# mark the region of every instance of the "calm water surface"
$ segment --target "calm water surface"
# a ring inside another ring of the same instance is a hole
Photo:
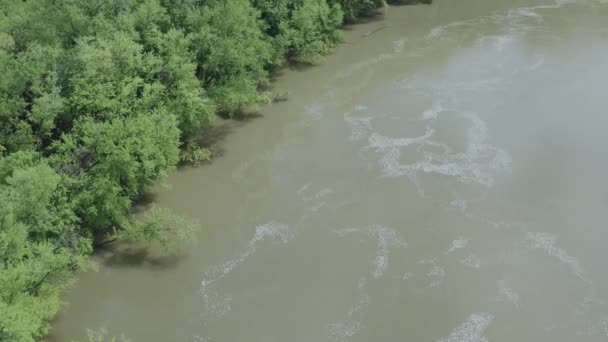
[[[123,333],[135,341],[281,342],[344,341],[441,341],[445,342],[520,341],[608,341],[608,260],[606,216],[608,212],[608,2],[599,0],[562,1],[540,0],[436,0],[432,6],[391,7],[384,18],[349,28],[344,45],[317,67],[283,72],[274,86],[291,94],[289,101],[262,109],[262,116],[221,133],[223,154],[210,165],[177,171],[157,193],[155,201],[201,223],[200,243],[180,257],[168,258],[133,247],[120,254],[99,256],[100,272],[82,274],[76,286],[65,295],[71,305],[56,319],[50,341],[82,339],[86,328],[105,329],[114,334]]]

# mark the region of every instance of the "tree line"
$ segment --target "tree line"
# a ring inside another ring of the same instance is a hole
[[[313,63],[341,41],[340,27],[346,22],[372,14],[384,4],[384,0],[0,0],[0,185],[0,341],[37,341],[49,331],[49,321],[60,308],[59,294],[71,281],[75,272],[89,267],[87,257],[97,244],[120,239],[155,240],[166,246],[182,238],[191,239],[193,226],[167,210],[155,209],[136,219],[131,216],[132,206],[145,191],[165,177],[182,160],[194,162],[210,158],[210,151],[198,144],[200,135],[211,127],[217,113],[231,116],[243,109],[270,101],[270,95],[262,89],[268,84],[270,72],[288,61]]]

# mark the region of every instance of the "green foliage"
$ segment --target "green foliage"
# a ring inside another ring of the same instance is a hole
[[[213,120],[217,106],[213,100],[208,98],[201,82],[197,77],[196,72],[198,65],[195,59],[195,52],[192,48],[193,42],[192,35],[186,35],[181,31],[174,28],[164,33],[154,37],[148,44],[153,51],[157,51],[158,56],[162,59],[160,70],[151,75],[151,79],[157,78],[162,83],[165,93],[164,99],[159,98],[153,99],[170,110],[177,119],[182,141],[188,142],[196,138],[201,131],[209,127]]]
[[[232,0],[228,1],[212,0],[207,2],[206,6],[199,8],[188,15],[188,27],[192,34],[193,44],[198,64],[198,76],[201,80],[221,110],[231,114],[245,106],[268,101],[268,97],[257,90],[259,86],[267,82],[268,72],[265,67],[271,63],[272,51],[271,45],[262,31],[263,23],[259,18],[259,12],[246,0]]]
[[[193,243],[196,239],[197,225],[189,221],[167,209],[155,207],[152,207],[146,211],[142,218],[135,220],[118,231],[111,237],[115,239],[141,241],[147,242],[158,241],[167,252],[175,244],[186,242]]]
[[[35,152],[17,152],[0,160],[0,314],[0,339],[10,341],[33,341],[48,330],[47,319],[56,313],[60,306],[59,293],[70,281],[73,272],[86,266],[86,256],[90,251],[90,241],[82,236],[72,205],[66,198],[61,176],[50,167]]]
[[[364,17],[369,16],[375,13],[378,8],[386,5],[385,0],[335,0],[330,3],[336,3],[340,4],[344,14],[344,20],[347,22],[351,22],[355,21],[359,17]]]
[[[307,1],[303,1],[293,12],[291,20],[283,26],[282,30],[285,38],[288,42],[288,55],[293,57],[297,60],[305,62],[314,62],[319,56],[327,54],[330,48],[339,42],[342,38],[339,28],[342,25],[343,13],[338,5],[329,6],[324,0],[311,0]]]
[[[196,166],[200,165],[200,163],[211,160],[213,154],[211,150],[207,148],[200,147],[197,143],[191,142],[186,144],[185,148],[182,151],[180,156],[181,160],[185,162],[190,163]]]
[[[270,101],[270,95],[261,90],[269,82],[269,72],[289,60],[313,64],[341,40],[341,24],[359,16],[372,14],[383,0],[44,0],[28,1],[0,0],[0,178],[0,341],[36,341],[47,332],[49,319],[60,309],[59,294],[70,282],[75,271],[88,267],[86,259],[95,244],[120,239],[160,242],[163,247],[170,248],[180,241],[193,241],[195,225],[164,209],[154,207],[137,219],[131,215],[133,204],[142,194],[167,176],[180,160],[195,164],[211,159],[211,150],[199,142],[202,133],[211,126],[217,112],[231,115]],[[100,342],[106,336],[92,332],[88,339]]]
[[[102,122],[97,122],[90,118],[84,118],[76,123],[71,133],[64,135],[62,139],[54,144],[56,154],[52,158],[56,167],[64,173],[72,176],[75,181],[71,185],[75,193],[73,199],[77,204],[79,216],[90,230],[99,231],[109,227],[121,227],[130,209],[131,201],[157,181],[164,178],[168,171],[172,170],[178,161],[179,155],[179,139],[175,118],[160,112],[151,112],[146,115]]]
[[[338,3],[329,4],[326,0],[254,0],[254,5],[262,11],[262,17],[267,22],[266,33],[274,38],[274,46],[287,58],[306,63],[312,63],[325,54],[342,39],[340,28],[343,20],[343,13]]]

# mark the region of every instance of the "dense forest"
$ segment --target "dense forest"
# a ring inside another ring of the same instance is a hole
[[[146,190],[161,180],[181,162],[196,162],[211,158],[210,151],[199,143],[201,135],[212,126],[216,115],[232,116],[244,109],[268,102],[272,96],[265,91],[271,71],[287,62],[314,63],[341,40],[340,27],[345,23],[373,13],[386,4],[381,0],[0,0],[0,198],[0,341],[37,341],[48,332],[50,320],[60,308],[59,294],[71,281],[76,271],[90,267],[87,257],[97,245],[123,239],[158,241],[164,246],[192,236],[194,226],[166,210],[152,209],[144,216],[132,217],[132,207]]]

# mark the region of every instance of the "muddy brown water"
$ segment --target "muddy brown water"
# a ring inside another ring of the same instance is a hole
[[[291,341],[441,341],[448,342],[517,341],[608,341],[608,230],[605,222],[608,211],[608,1],[438,0],[432,5],[390,7],[384,18],[348,28],[345,43],[317,67],[284,71],[274,87],[290,93],[290,100],[263,108],[261,116],[230,130],[221,145],[224,153],[210,165],[179,170],[156,193],[155,201],[201,223],[200,243],[177,258],[162,258],[154,252],[131,247],[125,253],[97,258],[99,271],[80,275],[77,285],[64,296],[70,304],[55,321],[50,341],[82,340],[86,327],[124,335],[135,341]]]

